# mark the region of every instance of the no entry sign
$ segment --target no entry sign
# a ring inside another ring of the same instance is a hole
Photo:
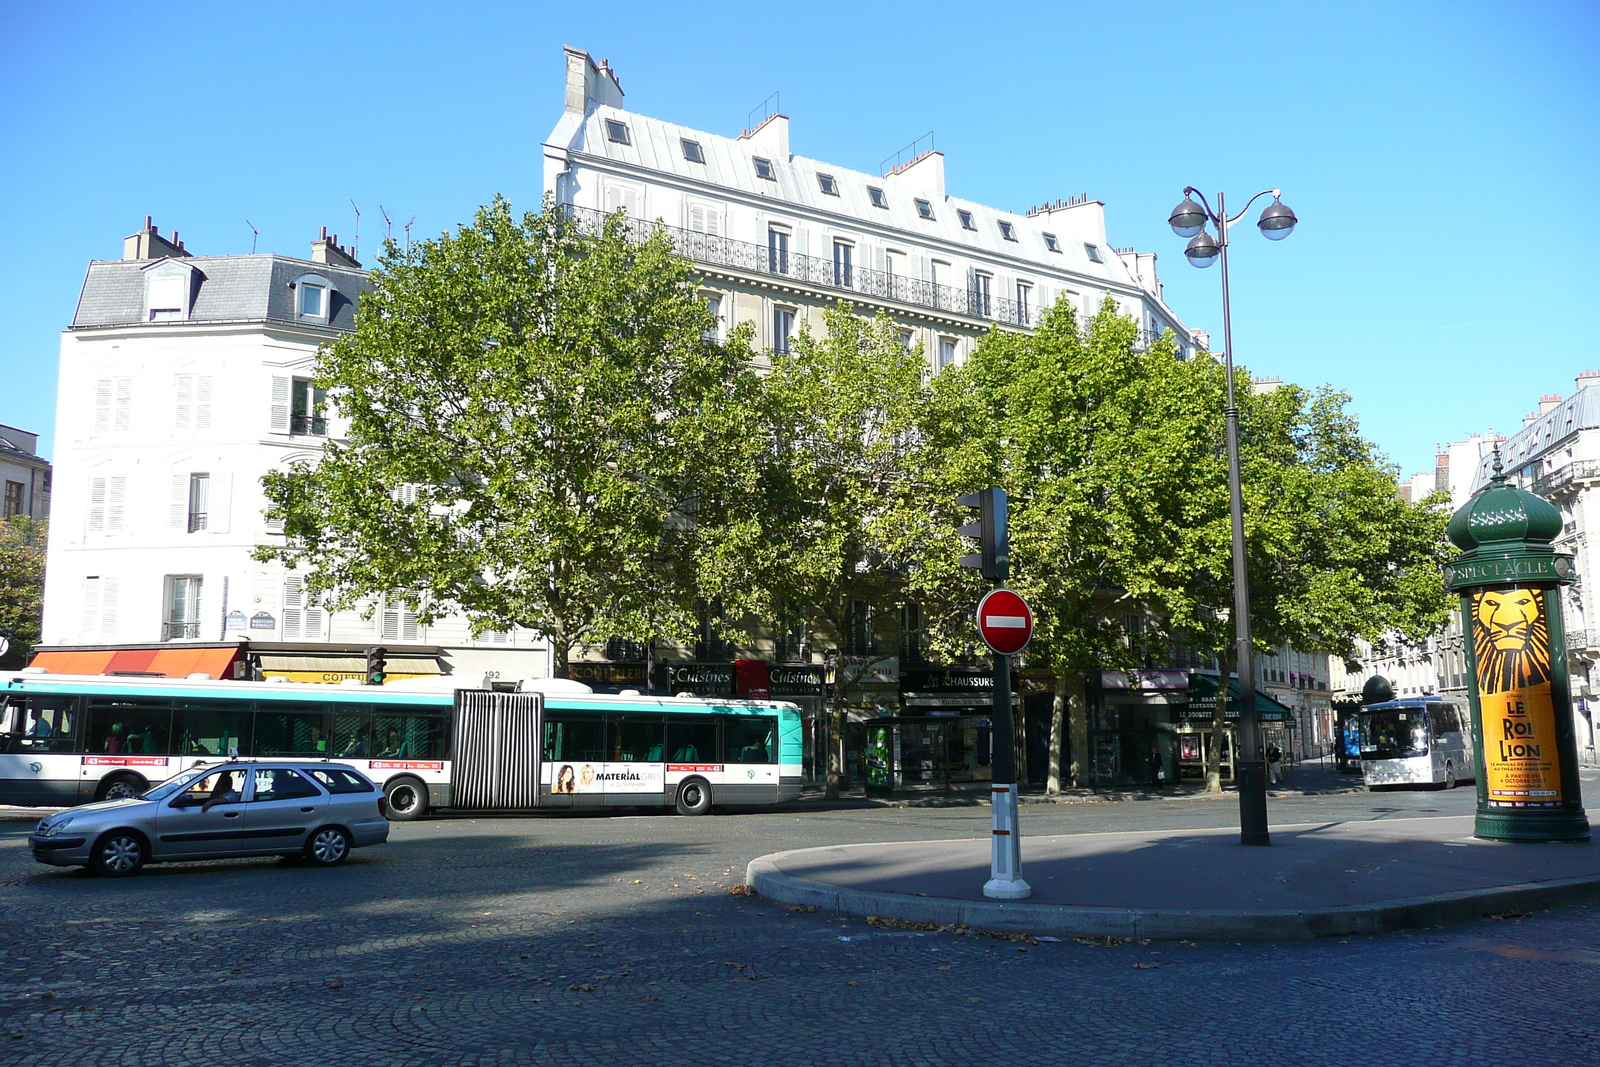
[[[1029,644],[1033,630],[1033,616],[1023,597],[1008,589],[996,589],[987,594],[979,604],[976,617],[981,636],[993,651],[1005,655],[1018,654]]]

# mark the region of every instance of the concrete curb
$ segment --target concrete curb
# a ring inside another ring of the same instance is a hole
[[[854,889],[787,875],[776,866],[776,857],[826,849],[806,849],[760,856],[748,864],[745,882],[762,898],[857,917],[880,917],[912,922],[958,925],[1002,932],[1057,936],[1164,940],[1249,941],[1303,940],[1335,936],[1370,935],[1468,922],[1488,915],[1600,901],[1600,876],[1527,883],[1360,905],[1298,910],[1127,909],[1103,907],[963,900]]]

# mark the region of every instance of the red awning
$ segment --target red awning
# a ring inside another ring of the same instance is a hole
[[[36,653],[29,666],[43,668],[54,674],[95,675],[112,675],[123,674],[183,678],[195,673],[204,673],[218,679],[232,679],[234,675],[233,663],[240,657],[238,647],[216,648],[178,646],[156,649],[49,651]]]

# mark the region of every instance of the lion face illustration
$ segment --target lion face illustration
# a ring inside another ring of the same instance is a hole
[[[1525,688],[1550,680],[1549,632],[1545,617],[1543,592],[1535,589],[1482,590],[1473,596],[1473,637],[1481,687],[1486,694]]]

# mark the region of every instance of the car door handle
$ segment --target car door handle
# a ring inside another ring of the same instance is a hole
[[[238,818],[241,813],[234,811],[224,812],[223,817],[229,819]]]
[[[313,807],[303,807],[299,809],[303,813],[313,813],[316,809]]]

